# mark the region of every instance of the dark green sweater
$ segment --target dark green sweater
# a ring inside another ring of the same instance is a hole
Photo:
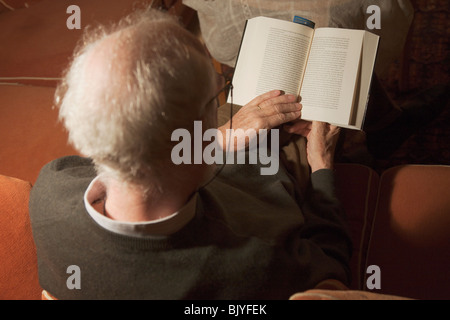
[[[145,239],[125,236],[110,232],[96,224],[86,211],[83,200],[84,193],[96,174],[92,162],[88,159],[77,157],[66,157],[54,161],[45,166],[32,190],[30,201],[30,213],[34,237],[37,249],[40,285],[58,299],[288,299],[290,295],[313,287],[324,279],[336,279],[348,284],[351,247],[344,216],[334,193],[332,170],[320,170],[312,175],[312,190],[301,200],[298,196],[295,185],[282,168],[276,176],[260,176],[258,165],[227,165],[218,177],[199,193],[196,215],[182,230],[168,237]],[[66,281],[72,275],[66,271],[71,264],[80,267],[80,289],[68,289]]]

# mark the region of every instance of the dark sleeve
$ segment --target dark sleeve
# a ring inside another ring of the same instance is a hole
[[[314,172],[311,176],[311,187],[307,194],[302,210],[305,218],[305,224],[301,231],[301,238],[310,240],[323,251],[325,255],[334,260],[342,267],[347,276],[347,283],[349,283],[351,274],[349,264],[352,252],[352,243],[345,213],[335,192],[334,173],[332,170],[324,169]]]

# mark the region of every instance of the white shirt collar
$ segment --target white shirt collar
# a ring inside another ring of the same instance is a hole
[[[92,205],[97,201],[101,201],[105,198],[106,192],[106,187],[101,181],[99,175],[89,185],[84,195],[84,202],[86,210],[96,223],[102,227],[112,232],[128,236],[143,238],[152,238],[156,237],[167,236],[176,232],[183,228],[195,215],[197,199],[197,193],[194,194],[185,205],[178,211],[169,216],[155,220],[143,222],[131,222],[119,221],[111,219],[96,210]]]

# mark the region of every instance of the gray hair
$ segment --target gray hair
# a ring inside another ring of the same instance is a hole
[[[125,182],[141,184],[150,177],[155,177],[170,160],[170,151],[175,143],[171,141],[171,133],[178,128],[185,128],[191,130],[194,120],[201,120],[206,111],[205,103],[215,88],[212,79],[214,68],[206,57],[204,47],[170,15],[151,9],[134,12],[115,25],[108,27],[103,26],[86,32],[79,46],[75,51],[73,60],[56,92],[55,102],[59,109],[59,115],[69,133],[69,141],[84,155],[92,158],[96,164],[99,171],[106,172]],[[103,47],[103,55],[98,56],[103,67],[96,73],[96,64],[91,63],[93,55],[100,52]],[[114,39],[113,45],[107,46],[108,40]],[[203,67],[200,63],[201,59],[206,60]]]

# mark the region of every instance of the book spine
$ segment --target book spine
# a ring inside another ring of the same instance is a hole
[[[236,60],[234,67],[236,67],[238,63],[239,59],[239,57],[241,50],[245,34],[246,28],[247,28],[248,20],[246,20],[240,43],[238,52]],[[230,91],[228,98],[227,97],[227,102],[231,102],[231,93]],[[231,85],[233,84],[233,80],[232,78],[231,81]],[[233,78],[234,78],[234,72],[233,74]]]

